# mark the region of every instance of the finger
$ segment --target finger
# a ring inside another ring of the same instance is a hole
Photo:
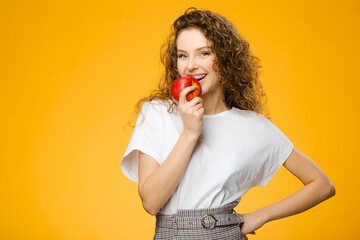
[[[203,117],[204,113],[204,108],[202,107],[197,110],[201,117]]]
[[[195,98],[188,102],[187,101],[187,106],[190,107],[192,107],[198,104],[202,103],[202,99],[199,97],[195,97]]]
[[[179,104],[183,104],[187,103],[187,102],[186,98],[187,94],[196,89],[196,87],[194,86],[190,86],[188,87],[187,87],[181,91],[179,98]]]
[[[203,107],[202,103],[199,103],[194,106],[193,107],[194,110],[196,111],[202,108],[203,108]]]

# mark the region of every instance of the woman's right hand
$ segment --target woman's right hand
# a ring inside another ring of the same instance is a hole
[[[195,86],[191,86],[186,88],[180,93],[179,99],[179,103],[178,105],[183,122],[183,132],[190,133],[188,134],[193,134],[197,137],[199,137],[202,131],[203,123],[204,108],[203,107],[202,100],[200,97],[196,97],[190,101],[188,102],[186,99],[186,95],[190,92],[196,89],[196,87]]]

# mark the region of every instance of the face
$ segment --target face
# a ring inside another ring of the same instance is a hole
[[[182,30],[178,35],[176,42],[177,50],[177,65],[178,71],[182,77],[187,76],[193,76],[198,79],[201,85],[202,89],[202,96],[206,95],[209,96],[217,92],[221,94],[222,88],[219,82],[217,73],[214,68],[214,64],[215,54],[211,50],[212,42],[206,39],[206,38],[201,31],[195,28],[191,28]]]

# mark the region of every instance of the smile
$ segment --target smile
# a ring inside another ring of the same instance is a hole
[[[201,75],[194,75],[193,77],[197,79],[198,81],[204,78],[206,78],[204,77],[208,74],[203,74]]]

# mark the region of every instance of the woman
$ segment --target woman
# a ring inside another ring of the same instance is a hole
[[[201,11],[191,7],[173,23],[173,30],[164,49],[162,60],[165,66],[165,74],[156,91],[149,97],[139,101],[138,108],[144,102],[129,144],[122,161],[121,168],[127,177],[139,183],[139,193],[145,210],[152,215],[156,215],[156,227],[154,239],[246,239],[246,235],[255,231],[268,222],[302,212],[335,195],[335,190],[333,184],[316,164],[296,149],[286,136],[274,125],[270,122],[262,103],[264,96],[258,77],[258,59],[252,55],[248,44],[237,32],[236,28],[225,18],[209,11]],[[275,174],[282,165],[304,183],[304,187],[285,199],[250,213],[240,214],[233,212],[233,208],[239,203],[241,196],[254,186],[265,186]],[[185,96],[196,88],[189,87],[182,91],[178,104],[173,101],[170,92],[171,83],[177,78],[190,75],[198,79],[202,88],[202,95],[188,102]]]

